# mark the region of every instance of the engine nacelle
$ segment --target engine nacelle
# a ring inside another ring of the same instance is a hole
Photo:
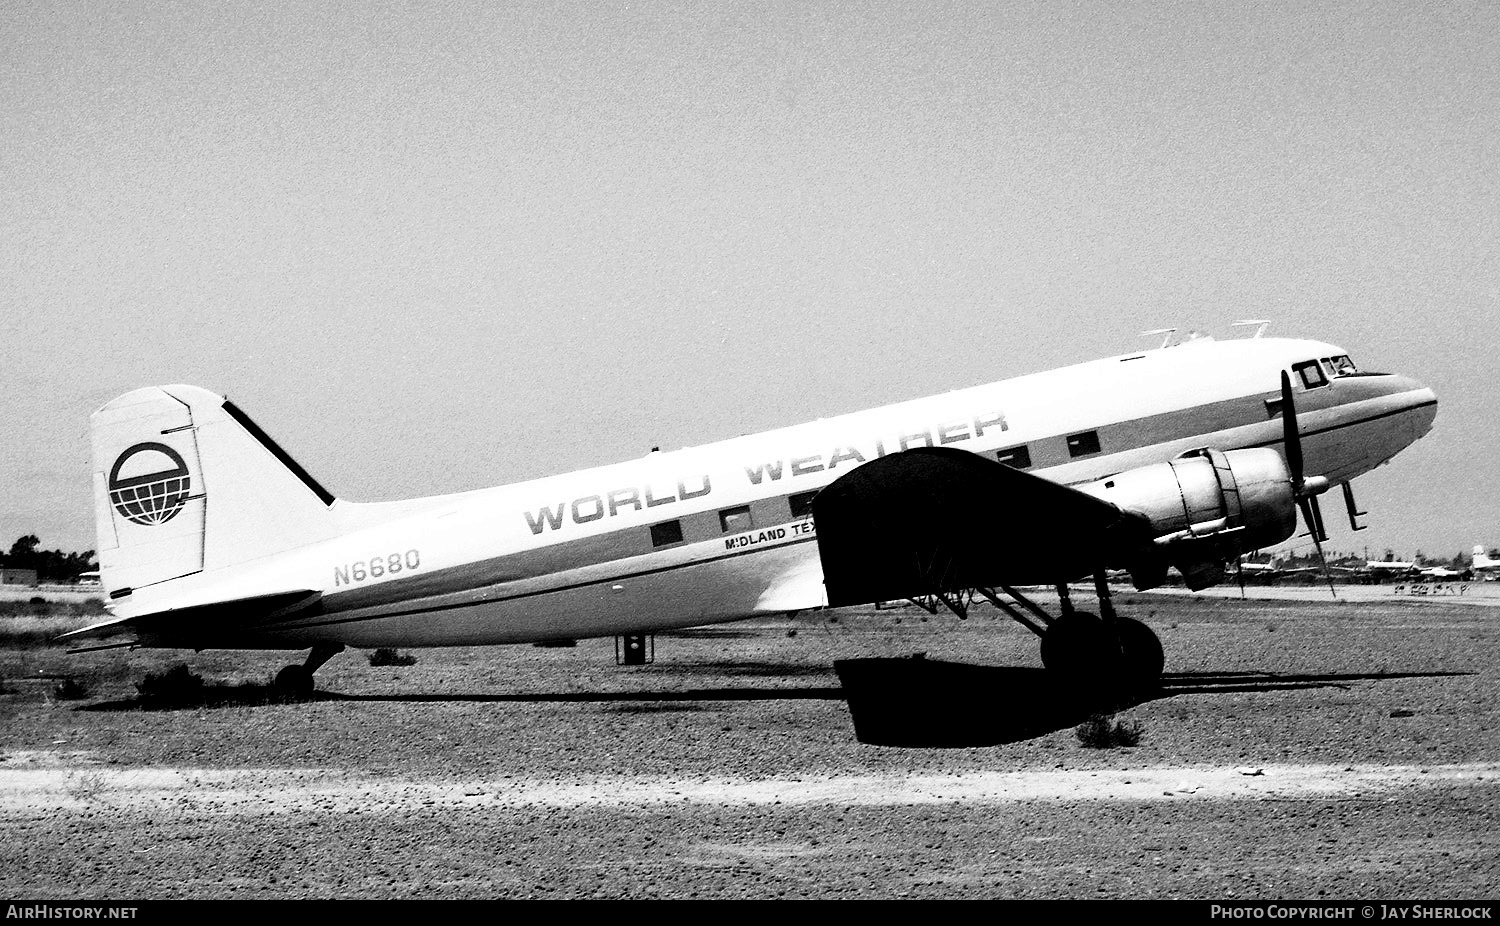
[[[1296,527],[1297,505],[1289,471],[1281,456],[1270,448],[1259,448],[1230,451],[1198,450],[1169,462],[1129,470],[1077,488],[1149,521],[1160,556],[1144,556],[1141,562],[1130,565],[1139,588],[1161,583],[1159,579],[1146,584],[1152,560],[1176,566],[1195,590],[1223,580],[1223,561],[1245,551],[1271,546],[1291,537]]]

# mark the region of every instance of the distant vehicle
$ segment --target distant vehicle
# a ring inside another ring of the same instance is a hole
[[[305,663],[283,668],[277,685],[298,694],[313,691],[313,671],[345,647],[406,647],[525,643],[604,636],[626,637],[624,653],[650,633],[757,616],[902,599],[963,615],[976,597],[989,601],[1040,637],[1043,665],[1062,677],[1095,685],[1101,677],[1153,684],[1163,668],[1161,643],[1145,624],[1117,615],[1108,596],[1108,569],[1127,569],[1139,590],[1160,586],[1174,567],[1193,591],[1224,581],[1224,562],[1291,537],[1299,511],[1319,548],[1324,537],[1317,496],[1384,463],[1430,430],[1438,403],[1433,391],[1403,376],[1358,371],[1338,347],[1316,341],[1257,337],[1220,342],[1204,338],[725,441],[496,488],[407,501],[359,504],[337,499],[228,399],[195,386],[173,385],[138,389],[108,403],[91,418],[99,557],[112,617],[66,637],[127,636],[126,645],[173,648],[312,649]],[[1100,615],[1074,609],[1066,583],[1092,575]],[[1057,587],[1060,613],[1051,615],[1017,589],[1031,584]]]
[[[82,573],[77,577],[76,584],[82,586],[102,586],[101,575],[99,571],[88,571]]]

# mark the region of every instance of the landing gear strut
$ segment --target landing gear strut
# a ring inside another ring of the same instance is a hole
[[[981,589],[977,592],[1041,638],[1040,654],[1044,666],[1066,684],[1131,691],[1150,690],[1158,685],[1164,666],[1163,648],[1156,634],[1143,622],[1118,615],[1113,606],[1111,593],[1102,571],[1094,575],[1099,607],[1099,615],[1075,609],[1066,583],[1057,585],[1060,615],[1054,617],[1012,587],[998,586],[1011,601],[999,597],[993,590]]]
[[[319,644],[313,647],[305,663],[301,665],[289,665],[280,670],[275,679],[275,688],[283,694],[300,699],[310,697],[315,689],[314,672],[334,656],[343,651],[344,646],[340,644]]]

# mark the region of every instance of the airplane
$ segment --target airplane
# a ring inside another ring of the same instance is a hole
[[[1244,561],[1234,564],[1242,581],[1264,584],[1272,584],[1283,578],[1314,575],[1321,571],[1316,566],[1302,567],[1279,566],[1273,563],[1263,563]]]
[[[1493,559],[1488,556],[1486,549],[1483,545],[1476,545],[1473,550],[1470,568],[1471,573],[1476,577],[1492,579],[1500,575],[1500,560]]]
[[[1434,391],[1403,375],[1359,371],[1341,348],[1311,339],[1200,337],[1184,343],[1101,359],[800,425],[514,484],[406,501],[357,503],[335,497],[233,402],[198,386],[166,385],[134,390],[102,406],[91,419],[98,554],[111,616],[64,636],[121,640],[98,646],[310,650],[307,659],[280,670],[275,685],[293,695],[311,695],[316,670],[344,648],[509,644],[613,636],[635,646],[655,632],[774,614],[900,600],[965,616],[975,599],[985,599],[1041,638],[1041,662],[1055,678],[1153,686],[1164,668],[1163,648],[1152,629],[1115,611],[1106,581],[1110,570],[1127,570],[1138,590],[1160,586],[1174,567],[1194,591],[1223,581],[1225,560],[1279,543],[1296,532],[1298,510],[1319,551],[1325,535],[1318,496],[1342,484],[1352,525],[1357,514],[1349,481],[1385,462],[1431,429],[1438,405]],[[1098,615],[1074,606],[1067,583],[1094,576]],[[1055,586],[1056,614],[1030,600],[1021,586]]]
[[[1441,566],[1423,567],[1414,562],[1392,561],[1367,561],[1361,572],[1380,581],[1388,579],[1403,579],[1414,578],[1439,580],[1465,577],[1468,573]]]
[[[1247,576],[1270,577],[1279,576],[1283,569],[1271,563],[1264,563],[1243,561],[1236,564],[1237,570]]]
[[[1364,568],[1367,573],[1377,577],[1389,578],[1410,576],[1419,573],[1419,568],[1414,562],[1392,561],[1367,561]]]

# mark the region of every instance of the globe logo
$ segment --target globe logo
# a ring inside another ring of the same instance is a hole
[[[108,485],[111,501],[120,515],[135,523],[148,526],[161,524],[171,520],[184,507],[190,488],[189,472],[183,458],[170,447],[160,443],[146,442],[129,447],[116,461],[110,474]]]

